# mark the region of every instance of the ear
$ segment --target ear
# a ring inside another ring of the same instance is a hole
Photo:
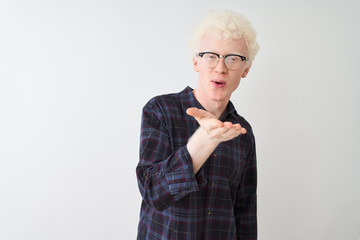
[[[199,72],[198,62],[198,58],[197,57],[193,57],[193,67],[195,72]]]
[[[252,64],[251,62],[247,67],[242,74],[242,76],[240,77],[245,78],[246,77],[251,67],[251,63]]]

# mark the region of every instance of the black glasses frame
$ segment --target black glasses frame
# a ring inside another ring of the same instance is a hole
[[[218,58],[222,58],[222,56],[225,60],[225,58],[231,56],[235,56],[240,57],[242,61],[247,61],[248,59],[248,58],[241,55],[235,54],[229,54],[224,56],[213,52],[199,52],[201,53],[197,53],[197,56],[203,57],[204,54],[213,54],[217,56]]]

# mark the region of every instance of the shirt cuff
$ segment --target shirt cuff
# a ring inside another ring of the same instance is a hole
[[[168,166],[166,166],[164,175],[166,180],[168,184],[170,194],[174,195],[174,199],[179,199],[183,197],[192,192],[197,191],[201,188],[205,186],[207,182],[204,176],[202,169],[195,176],[192,163],[192,160],[186,146],[184,146],[174,153],[170,158]]]

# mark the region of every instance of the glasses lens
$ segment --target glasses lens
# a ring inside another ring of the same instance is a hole
[[[242,63],[242,59],[238,56],[230,55],[225,58],[225,63],[228,69],[235,70],[239,68],[240,68],[240,67]]]
[[[226,67],[230,70],[237,70],[241,67],[243,60],[240,56],[234,55],[227,55],[224,60],[225,62]],[[219,57],[217,54],[211,53],[202,53],[202,58],[205,65],[210,68],[215,68],[217,65],[219,61]]]
[[[215,67],[218,61],[218,56],[214,54],[210,53],[205,53],[202,58],[203,58],[204,61],[207,67],[211,67],[209,68]]]

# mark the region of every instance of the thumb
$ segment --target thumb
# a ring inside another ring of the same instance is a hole
[[[199,118],[203,117],[203,114],[202,114],[200,109],[193,107],[192,108],[188,108],[186,111],[186,113],[190,116],[194,117],[195,118]]]

